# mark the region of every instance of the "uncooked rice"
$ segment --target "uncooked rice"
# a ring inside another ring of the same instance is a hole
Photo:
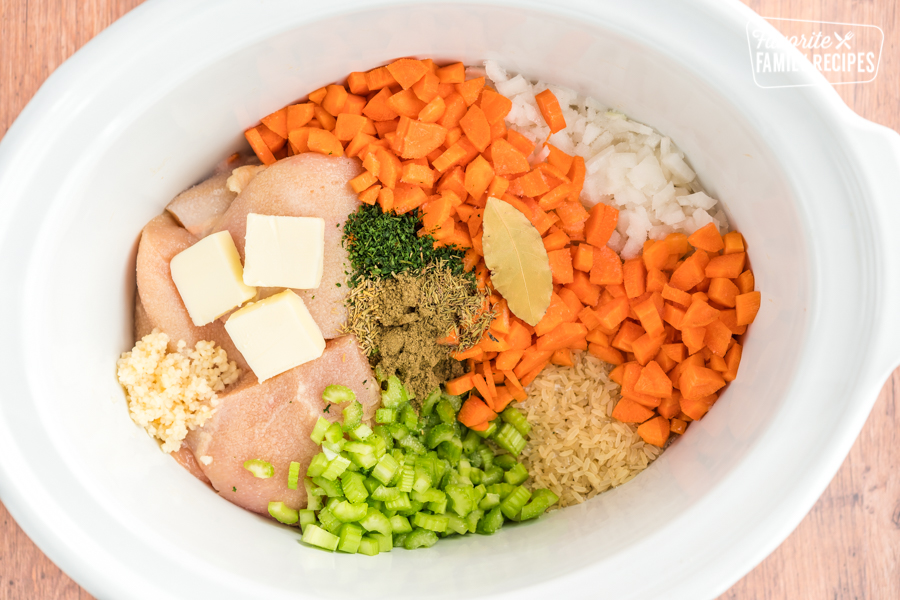
[[[619,385],[609,380],[610,365],[585,352],[577,352],[573,354],[574,367],[547,366],[528,388],[528,397],[522,405],[533,428],[522,457],[532,479],[532,486],[550,489],[560,497],[559,508],[580,503],[608,489],[624,484],[647,467],[663,450],[645,443],[636,432],[636,426],[616,421],[611,414],[620,397]]]

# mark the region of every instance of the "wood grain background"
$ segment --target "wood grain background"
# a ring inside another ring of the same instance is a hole
[[[886,383],[862,433],[832,483],[803,522],[778,549],[720,599],[900,599],[900,447],[900,369]],[[67,57],[128,11],[140,4],[142,0],[0,0],[0,139],[41,84]],[[744,0],[762,16],[874,24],[884,29],[885,42],[879,75],[874,83],[837,87],[847,104],[863,117],[900,131],[900,42],[900,9],[896,0]],[[63,573],[36,548],[0,504],[0,600],[45,599],[86,600],[92,597]]]

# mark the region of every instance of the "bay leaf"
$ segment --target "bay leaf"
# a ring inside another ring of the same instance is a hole
[[[539,322],[550,304],[553,286],[548,256],[538,231],[522,212],[508,203],[490,196],[487,201],[483,219],[483,245],[485,264],[491,271],[491,279],[495,288],[507,300],[508,306],[514,315],[533,326]]]

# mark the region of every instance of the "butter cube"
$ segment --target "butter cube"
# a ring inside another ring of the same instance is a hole
[[[302,299],[289,289],[280,293],[248,305],[231,314],[225,324],[226,330],[260,382],[321,356],[325,348],[325,341],[318,326],[312,318]]]
[[[299,289],[314,289],[319,287],[322,278],[324,259],[324,220],[320,218],[261,215],[250,213],[247,217],[245,254],[244,283],[253,286],[294,288]]]
[[[210,323],[225,313],[251,299],[256,295],[256,289],[244,284],[242,268],[239,255],[229,231],[223,231],[208,236],[175,256],[170,262],[170,269],[173,280],[195,325],[202,326]]]

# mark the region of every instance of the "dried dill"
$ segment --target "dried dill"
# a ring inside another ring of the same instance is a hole
[[[349,216],[344,226],[343,244],[349,255],[352,271],[349,275],[349,286],[356,287],[365,279],[377,280],[408,271],[419,272],[428,265],[443,262],[453,275],[462,276],[464,272],[462,263],[463,251],[449,247],[433,248],[434,239],[431,235],[418,236],[417,231],[422,227],[417,211],[401,215],[382,212],[378,205],[364,205],[355,213]]]

